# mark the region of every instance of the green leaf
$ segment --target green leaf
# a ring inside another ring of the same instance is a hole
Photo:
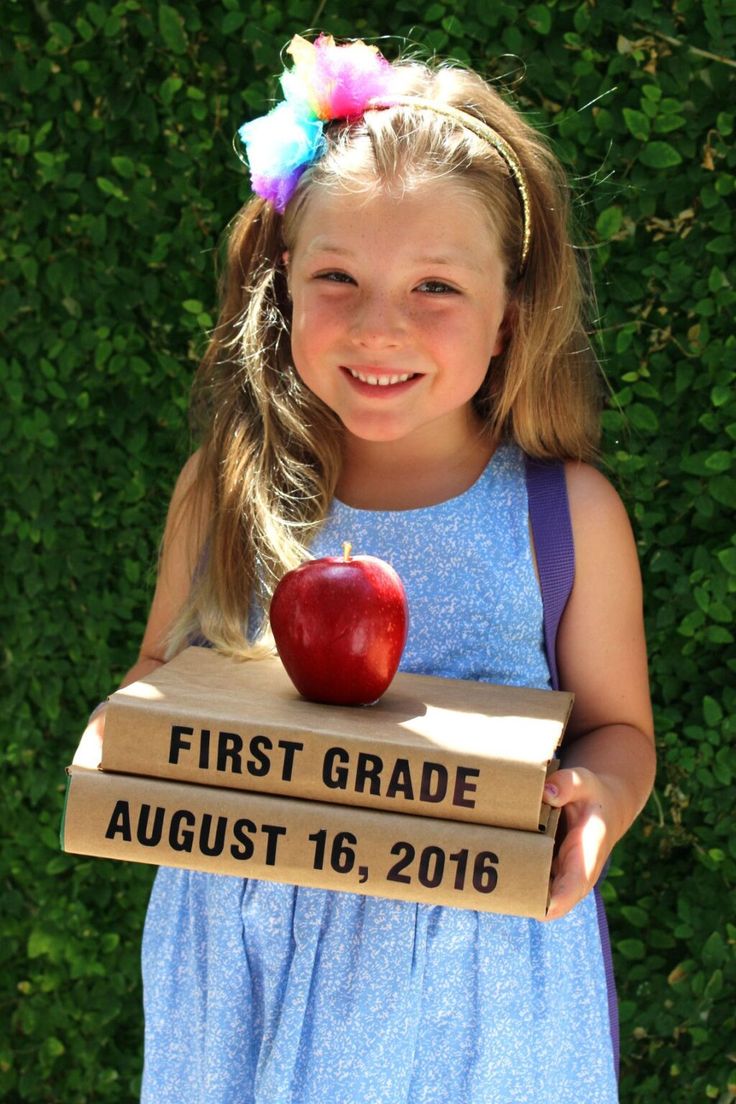
[[[648,168],[661,169],[671,168],[681,164],[683,159],[680,153],[669,143],[655,140],[647,143],[640,152],[639,158]]]
[[[221,26],[222,34],[227,36],[238,30],[245,22],[247,14],[243,11],[230,11],[223,18]]]
[[[720,134],[724,136],[728,136],[733,132],[734,124],[734,114],[729,112],[719,112],[716,119],[716,125]]]
[[[633,136],[642,142],[646,142],[649,138],[651,125],[649,119],[643,112],[625,107],[623,110],[624,119],[628,129]]]
[[[710,397],[712,404],[716,407],[722,407],[734,399],[733,389],[722,385],[716,385],[712,388]]]
[[[710,643],[720,645],[725,645],[732,644],[734,640],[733,634],[728,630],[716,625],[708,625],[705,631],[706,640]]]
[[[650,914],[638,906],[627,906],[625,905],[621,907],[621,913],[627,921],[637,928],[646,928],[651,922],[651,918]]]
[[[166,4],[159,4],[158,15],[158,24],[161,35],[167,47],[175,54],[184,54],[189,46],[182,18],[176,9]]]
[[[97,187],[104,193],[126,202],[128,198],[124,191],[115,183],[108,178],[100,176],[96,178]]]
[[[616,942],[616,948],[623,957],[630,961],[639,961],[645,958],[646,954],[645,944],[640,939],[624,939]]]
[[[530,26],[539,34],[545,36],[549,34],[552,27],[552,14],[551,9],[548,5],[534,4],[526,9],[526,19]]]
[[[723,712],[719,702],[707,695],[703,699],[703,713],[706,724],[712,727],[717,727],[721,722],[723,718]]]
[[[719,475],[709,480],[708,489],[712,497],[719,503],[732,509],[736,509],[736,479],[726,475]]]
[[[708,937],[703,946],[702,953],[702,958],[706,965],[712,968],[722,966],[726,959],[726,947],[722,936],[720,932],[714,930]]]
[[[112,156],[111,163],[116,172],[121,176],[125,178],[132,178],[135,174],[135,164],[129,157],[123,156]]]
[[[675,130],[679,129],[687,124],[687,119],[683,116],[675,114],[669,115],[659,115],[654,121],[654,129],[656,133],[669,133]]]
[[[181,77],[172,75],[162,82],[160,88],[160,93],[163,103],[168,106],[171,103],[176,92],[182,88],[184,83]]]
[[[615,205],[605,209],[598,217],[596,221],[596,230],[599,237],[603,240],[607,240],[612,238],[620,231],[623,220],[623,211],[621,207]]]
[[[46,956],[55,957],[57,949],[57,941],[52,934],[42,929],[34,929],[30,934],[27,945],[27,951],[29,958],[33,959]]]
[[[642,431],[653,433],[657,432],[659,425],[659,420],[652,408],[643,404],[634,402],[628,405],[626,409],[628,417],[635,428]]]
[[[719,450],[709,455],[706,460],[705,463],[708,470],[720,473],[727,471],[731,468],[733,461],[733,454],[724,450]]]
[[[57,1058],[65,1053],[65,1046],[61,1040],[54,1036],[49,1036],[44,1041],[42,1045],[42,1054],[52,1059]]]
[[[58,44],[61,48],[67,48],[72,45],[74,38],[72,31],[65,25],[61,23],[52,21],[48,24],[48,28],[51,34],[57,40]]]
[[[736,575],[736,548],[732,547],[719,551],[717,554],[718,560],[729,574]]]
[[[732,255],[734,248],[734,237],[730,235],[722,235],[710,240],[706,245],[706,250],[710,253],[723,256]]]

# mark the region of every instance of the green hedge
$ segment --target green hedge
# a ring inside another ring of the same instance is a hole
[[[607,886],[622,1008],[623,1102],[735,1101],[734,1036],[736,876],[733,612],[736,554],[728,512],[735,505],[734,292],[734,0],[512,2],[376,0],[371,5],[325,0],[185,0],[181,3],[4,0],[2,4],[4,269],[0,289],[0,327],[10,340],[3,345],[0,432],[4,450],[5,688],[2,696],[4,817],[0,957],[4,1030],[0,1035],[0,1095],[11,1102],[128,1102],[135,1099],[142,1055],[138,952],[150,870],[64,856],[57,849],[64,772],[89,707],[110,689],[134,658],[151,596],[157,543],[173,478],[191,446],[185,415],[189,381],[214,313],[214,268],[221,232],[248,190],[230,145],[235,127],[275,93],[280,49],[293,32],[317,25],[340,36],[388,34],[383,50],[391,57],[402,46],[457,57],[502,80],[524,110],[547,132],[570,170],[584,247],[590,250],[598,284],[601,359],[610,388],[605,457],[633,512],[645,575],[652,674],[661,757],[656,791],[638,825],[617,852]]]

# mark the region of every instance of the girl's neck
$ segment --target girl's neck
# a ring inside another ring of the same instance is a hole
[[[462,494],[478,479],[495,451],[495,444],[485,430],[465,435],[463,440],[439,450],[429,434],[424,447],[414,439],[388,443],[367,441],[346,434],[343,465],[336,489],[336,497],[347,505],[360,509],[383,510],[405,510],[432,506]]]

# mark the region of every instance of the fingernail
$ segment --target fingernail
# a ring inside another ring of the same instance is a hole
[[[547,783],[544,787],[544,792],[546,796],[551,797],[557,797],[559,794],[559,789],[555,785]]]

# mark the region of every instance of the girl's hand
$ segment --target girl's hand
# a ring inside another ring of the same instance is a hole
[[[99,707],[92,713],[73,758],[73,765],[94,769],[98,768],[101,762],[106,710]]]
[[[564,809],[565,835],[553,862],[550,904],[546,920],[558,919],[570,911],[594,886],[618,837],[614,824],[615,792],[598,775],[583,766],[570,769],[561,769],[550,776],[545,787],[544,802],[554,807]]]

